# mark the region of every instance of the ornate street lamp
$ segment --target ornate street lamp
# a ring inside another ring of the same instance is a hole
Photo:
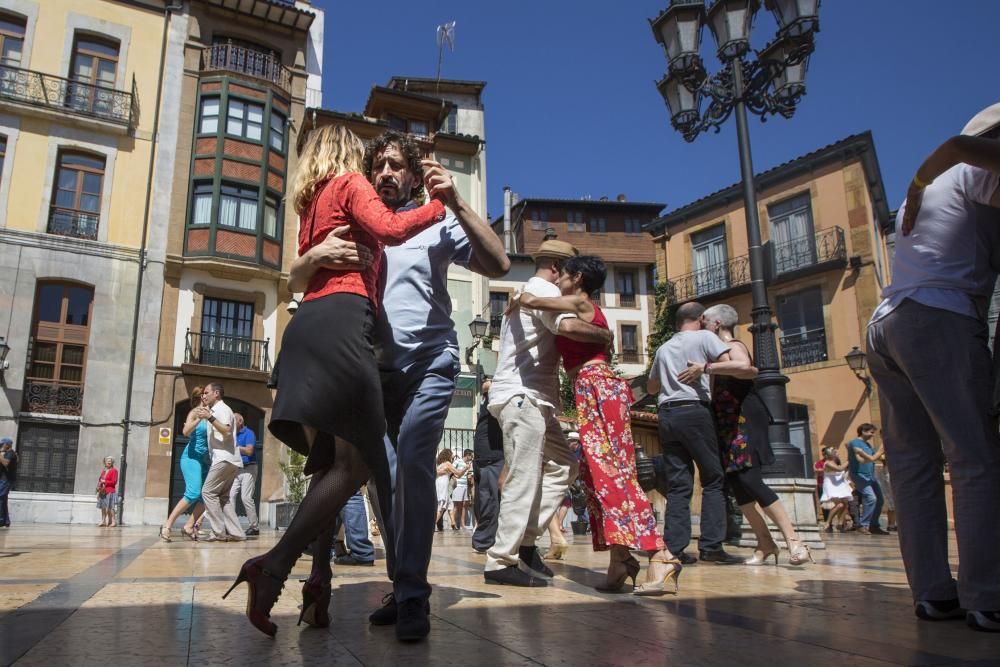
[[[858,379],[864,383],[867,391],[871,391],[871,378],[864,372],[866,368],[866,355],[857,346],[853,346],[851,351],[845,355],[845,360]]]
[[[751,53],[750,36],[754,19],[761,6],[761,0],[713,0],[707,10],[701,0],[672,0],[668,8],[650,22],[655,39],[664,47],[668,62],[667,75],[655,83],[669,110],[673,127],[689,142],[708,129],[718,132],[725,121],[735,112],[751,271],[752,317],[755,363],[760,370],[756,386],[773,419],[768,433],[778,461],[768,476],[802,477],[805,473],[802,455],[789,441],[785,384],[789,381],[781,372],[765,280],[765,256],[761,238],[747,122],[747,109],[764,120],[771,114],[790,118],[805,92],[805,78],[810,54],[814,48],[814,36],[819,30],[818,12],[820,0],[765,0],[764,5],[775,17],[779,27],[774,39],[762,51]],[[700,56],[700,34],[706,22],[714,38],[722,69],[709,77]]]
[[[485,336],[489,326],[489,322],[484,319],[481,315],[477,315],[475,319],[469,324],[471,334],[473,338],[477,343]]]

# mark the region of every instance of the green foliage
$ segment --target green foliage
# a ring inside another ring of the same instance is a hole
[[[282,472],[286,481],[288,492],[288,501],[297,504],[301,502],[305,494],[306,480],[303,472],[306,461],[306,457],[299,453],[293,450],[289,450],[289,459],[288,463],[279,463]]]
[[[656,316],[650,334],[647,339],[648,367],[651,366],[656,350],[675,333],[674,318],[676,307],[668,303],[673,289],[672,284],[666,281],[656,282],[655,289],[655,302]]]
[[[562,415],[576,420],[577,415],[574,386],[570,381],[563,367],[560,365],[559,373],[560,393],[560,398],[562,405]]]

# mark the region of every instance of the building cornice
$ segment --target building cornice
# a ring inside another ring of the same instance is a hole
[[[95,241],[46,233],[32,232],[7,228],[0,228],[0,243],[25,247],[29,247],[56,252],[62,252],[75,255],[85,255],[105,258],[118,261],[139,263],[139,253],[138,249]]]

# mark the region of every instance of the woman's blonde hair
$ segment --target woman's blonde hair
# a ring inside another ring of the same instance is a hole
[[[292,186],[292,200],[294,209],[299,216],[306,211],[315,194],[316,185],[325,179],[342,175],[349,172],[363,173],[363,166],[365,147],[361,139],[350,130],[341,125],[328,125],[311,131],[299,160]]]

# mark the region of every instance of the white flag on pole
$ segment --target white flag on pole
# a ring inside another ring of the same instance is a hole
[[[437,26],[437,42],[439,47],[440,47],[447,43],[451,51],[454,51],[455,30],[456,20]]]

